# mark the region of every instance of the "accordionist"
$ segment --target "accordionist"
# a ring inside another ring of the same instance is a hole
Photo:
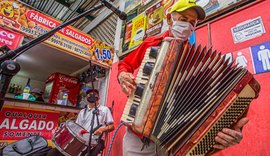
[[[129,96],[136,87],[135,77],[133,75],[134,70],[136,70],[142,63],[143,58],[147,48],[160,45],[163,40],[169,40],[173,38],[177,38],[185,42],[185,44],[189,44],[187,40],[190,35],[191,35],[198,20],[204,20],[206,15],[202,7],[196,5],[195,0],[178,0],[172,7],[170,12],[167,16],[167,22],[169,26],[169,30],[163,33],[162,35],[149,37],[143,41],[143,43],[123,60],[118,66],[118,80],[123,92]],[[145,145],[146,139],[142,135],[135,132],[130,128],[127,128],[126,134],[123,139],[123,156],[146,155],[155,155],[159,152],[159,156],[165,154],[156,146],[154,142],[148,140],[148,144],[147,148],[141,148]],[[215,137],[215,141],[219,144],[213,145],[217,150],[221,150],[237,144],[242,140],[242,134],[241,129],[249,120],[245,117],[237,122],[234,128],[230,129],[225,128]]]

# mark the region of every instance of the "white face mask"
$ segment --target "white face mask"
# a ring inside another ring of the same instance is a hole
[[[179,38],[183,41],[186,41],[187,40],[190,35],[191,37],[192,32],[194,31],[194,27],[188,22],[180,21],[174,21],[172,17],[172,22],[173,22],[172,26],[171,31],[174,37],[175,38]]]

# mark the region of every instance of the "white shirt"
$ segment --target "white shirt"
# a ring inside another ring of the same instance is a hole
[[[87,108],[81,110],[78,115],[76,122],[78,124],[84,128],[85,130],[90,131],[91,129],[91,122],[93,114],[93,110],[95,110],[95,108],[89,108],[87,105]],[[108,107],[100,105],[97,106],[97,107],[99,111],[98,117],[99,121],[99,124],[103,126],[114,123],[112,115]],[[94,124],[93,130],[96,126],[97,128],[97,121],[96,116],[95,115]]]

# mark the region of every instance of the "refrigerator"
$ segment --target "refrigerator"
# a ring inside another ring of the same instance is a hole
[[[72,106],[76,107],[80,89],[80,84],[79,80],[75,77],[70,76],[60,73],[56,72],[56,73],[51,74],[47,80],[46,81],[46,85],[45,89],[44,98],[45,102],[51,103],[68,106]]]

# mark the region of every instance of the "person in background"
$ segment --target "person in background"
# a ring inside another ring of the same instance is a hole
[[[44,102],[44,100],[42,96],[43,95],[43,91],[42,90],[38,88],[35,88],[31,90],[30,93],[31,95],[35,97],[35,101],[42,102]]]
[[[86,130],[82,130],[79,135],[88,135],[91,128],[91,121],[93,114],[94,109],[95,111],[95,103],[97,104],[99,124],[101,126],[99,127],[96,119],[95,117],[93,129],[94,133],[92,134],[101,136],[104,134],[102,133],[112,132],[114,129],[114,121],[111,113],[108,107],[99,104],[98,102],[100,98],[99,95],[99,91],[95,89],[88,89],[86,93],[85,101],[89,102],[88,103],[87,107],[83,109],[80,111],[76,120],[76,123],[84,128]],[[90,154],[91,156],[95,156],[99,154],[105,147],[104,142],[104,137],[100,137],[99,143],[92,149],[91,150]],[[51,149],[47,155],[48,156],[62,156],[63,154],[58,151],[58,150],[54,148],[55,149]],[[87,153],[83,153],[80,155],[84,155]]]
[[[134,70],[138,68],[141,64],[145,53],[147,48],[154,46],[160,45],[163,40],[169,40],[173,38],[179,39],[189,45],[188,38],[194,30],[198,20],[204,20],[206,15],[202,7],[198,6],[194,0],[178,0],[172,7],[170,12],[167,16],[167,21],[170,29],[159,36],[155,36],[149,37],[142,42],[142,44],[120,62],[118,66],[118,81],[120,85],[122,90],[125,94],[130,95],[134,89],[136,89],[135,77],[133,75]],[[139,134],[132,131],[132,129],[128,128],[125,135],[123,139],[123,156],[142,156],[146,155],[151,156],[156,156],[158,152],[163,155],[164,154],[160,149],[156,147],[155,143],[150,141],[149,146],[141,150],[144,145],[142,141],[143,137]],[[234,145],[239,144],[242,139],[242,134],[241,129],[248,121],[247,117],[240,119],[232,129],[225,128],[216,136],[215,140],[218,144],[214,145],[214,148],[219,149],[224,149]]]

